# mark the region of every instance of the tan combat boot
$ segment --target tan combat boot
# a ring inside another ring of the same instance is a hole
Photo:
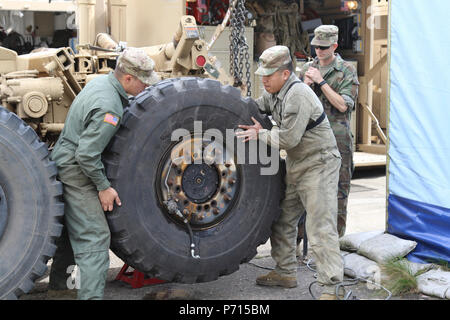
[[[276,271],[272,271],[265,275],[261,276],[256,279],[256,284],[266,286],[280,286],[286,288],[292,288],[297,287],[297,281],[296,277],[294,277],[282,276],[275,272]]]
[[[335,294],[323,293],[319,298],[319,300],[344,300],[344,295],[340,294],[339,293],[339,297]]]
[[[319,300],[338,300],[337,296],[334,294],[323,293],[319,298]]]

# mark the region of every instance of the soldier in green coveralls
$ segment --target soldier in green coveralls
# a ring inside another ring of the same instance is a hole
[[[119,128],[124,108],[128,103],[128,94],[134,96],[140,93],[148,86],[157,82],[158,78],[153,70],[154,62],[142,49],[128,48],[118,57],[115,71],[105,75],[99,76],[87,84],[72,103],[66,119],[64,128],[50,156],[58,168],[58,178],[63,183],[65,207],[64,223],[65,227],[62,235],[57,242],[58,247],[53,260],[50,274],[49,297],[58,297],[58,293],[67,292],[69,281],[68,267],[76,263],[80,272],[78,299],[102,299],[109,262],[110,233],[104,211],[112,211],[114,205],[122,205],[119,196],[106,177],[101,155],[110,140]]]
[[[338,46],[338,27],[333,25],[323,25],[315,28],[315,35],[311,42],[315,47],[316,57],[313,61],[305,64],[300,71],[300,77],[306,84],[311,86],[321,101],[328,118],[337,142],[338,148],[342,158],[342,163],[339,174],[338,195],[338,220],[337,225],[340,238],[345,234],[347,211],[347,206],[351,180],[354,168],[353,159],[353,138],[350,126],[351,113],[355,108],[357,101],[358,90],[359,84],[356,69],[349,63],[343,60],[340,55],[334,52]]]
[[[271,243],[271,254],[276,263],[275,270],[256,279],[258,285],[289,287],[297,287],[297,275],[296,244],[298,222],[306,210],[307,214],[306,225],[310,246],[316,260],[318,281],[323,287],[322,299],[334,299],[336,285],[343,281],[343,262],[340,253],[336,226],[337,216],[337,186],[339,169],[341,162],[335,139],[321,103],[310,87],[299,80],[293,72],[293,66],[289,50],[286,46],[274,46],[264,51],[260,58],[260,66],[255,74],[261,75],[266,92],[256,101],[261,112],[271,114],[277,125],[270,130],[263,129],[259,123],[252,117],[253,125],[239,125],[246,131],[236,132],[237,136],[245,141],[258,139],[266,144],[286,150],[286,188],[285,197],[281,204],[282,213],[272,226]]]

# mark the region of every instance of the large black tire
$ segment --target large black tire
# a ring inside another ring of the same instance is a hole
[[[56,248],[54,244],[62,229],[60,220],[64,212],[64,206],[61,200],[62,186],[56,179],[56,166],[50,161],[47,146],[41,142],[34,130],[26,124],[14,114],[0,106],[0,299],[16,299],[33,288],[35,280],[40,277],[46,272],[48,259],[52,257]]]
[[[122,201],[122,206],[106,214],[112,235],[112,250],[129,265],[146,274],[167,281],[189,283],[212,281],[223,275],[230,274],[238,270],[241,263],[249,261],[256,255],[258,246],[266,242],[270,236],[272,223],[278,217],[280,200],[283,193],[283,169],[274,175],[260,175],[261,164],[240,164],[236,166],[239,176],[231,203],[221,218],[207,226],[194,229],[193,234],[197,248],[195,254],[200,254],[200,259],[194,259],[190,252],[190,238],[185,225],[172,219],[160,198],[161,168],[164,157],[173,145],[171,134],[176,129],[183,128],[193,132],[194,121],[202,121],[203,131],[214,127],[224,133],[226,129],[236,129],[238,124],[249,124],[252,115],[266,127],[271,127],[270,120],[259,113],[255,102],[249,98],[242,98],[238,89],[228,86],[222,86],[218,81],[196,78],[181,78],[163,81],[140,94],[125,112],[121,126],[104,155],[107,175]]]

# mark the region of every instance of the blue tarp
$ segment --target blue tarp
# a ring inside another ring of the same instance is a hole
[[[450,261],[450,54],[450,25],[447,20],[450,9],[450,0],[391,0],[390,5],[390,54],[389,115],[388,218],[388,232],[409,239],[417,241],[419,244],[409,256],[410,260],[426,262],[430,260]]]
[[[390,212],[388,220],[388,233],[416,241],[418,243],[415,249],[407,258],[414,262],[447,262],[450,255],[449,238],[450,222],[448,209],[403,198],[390,194],[388,201],[388,211]]]

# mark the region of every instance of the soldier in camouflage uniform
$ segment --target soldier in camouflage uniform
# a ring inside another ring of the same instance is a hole
[[[297,286],[297,262],[295,254],[298,221],[307,209],[306,227],[312,252],[316,258],[318,281],[324,288],[321,299],[335,299],[335,286],[343,280],[343,262],[340,253],[336,226],[337,214],[337,186],[339,170],[341,163],[336,141],[319,99],[310,88],[295,76],[289,50],[286,46],[274,46],[264,51],[260,58],[261,65],[255,73],[262,76],[265,92],[257,101],[260,111],[271,115],[277,125],[270,130],[263,129],[259,123],[252,117],[253,125],[239,125],[246,131],[236,132],[237,136],[245,141],[258,139],[268,145],[286,150],[286,188],[285,197],[281,204],[282,213],[272,226],[271,243],[271,254],[276,263],[276,268],[268,274],[256,278],[256,284],[291,288]]]
[[[312,87],[322,103],[334,133],[342,159],[342,163],[339,175],[338,198],[338,231],[340,238],[345,234],[348,198],[350,190],[351,178],[354,170],[353,157],[353,138],[350,126],[351,113],[356,107],[359,83],[356,70],[351,64],[345,61],[336,53],[338,37],[338,27],[331,25],[323,25],[315,28],[315,35],[311,42],[315,49],[317,56],[313,61],[305,64],[300,71],[300,77],[304,82]]]
[[[119,127],[124,108],[128,103],[128,95],[136,95],[158,80],[153,70],[154,62],[142,49],[128,48],[118,57],[116,71],[95,78],[86,85],[73,102],[68,113],[63,130],[50,156],[58,168],[58,178],[63,183],[65,207],[64,224],[66,228],[57,243],[57,250],[54,257],[50,274],[49,296],[59,297],[69,289],[67,280],[69,276],[66,272],[71,265],[78,264],[80,275],[78,299],[102,299],[109,262],[110,233],[104,211],[112,211],[114,205],[121,205],[119,195],[107,179],[101,157],[103,151]]]

